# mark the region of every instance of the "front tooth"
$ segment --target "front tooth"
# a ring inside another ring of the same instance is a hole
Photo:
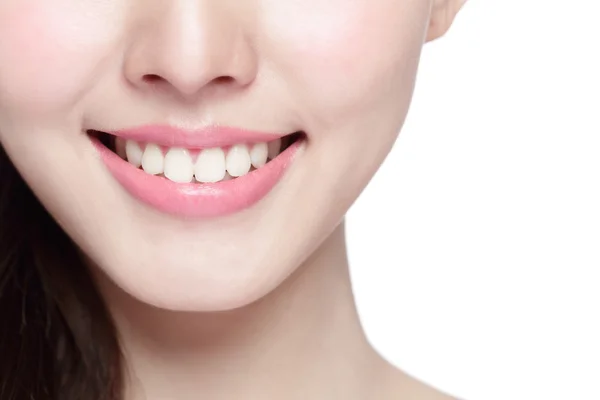
[[[249,152],[247,146],[243,144],[235,145],[231,147],[227,155],[226,162],[227,170],[231,176],[235,177],[239,177],[245,175],[250,171],[251,165],[251,160]]]
[[[190,154],[186,149],[180,148],[171,148],[167,153],[164,160],[164,173],[165,177],[172,181],[179,183],[188,183],[192,182],[194,175],[194,166]]]
[[[144,152],[138,144],[137,142],[131,140],[127,140],[125,144],[125,149],[126,155],[128,162],[132,164],[137,167],[140,167],[142,164],[142,160]]]
[[[268,147],[267,143],[256,143],[252,148],[250,152],[250,156],[252,164],[255,168],[259,168],[265,165],[267,161],[268,155]]]
[[[226,163],[224,151],[220,148],[204,149],[199,154],[194,167],[194,171],[197,182],[210,183],[219,182],[224,178],[226,171]]]
[[[162,151],[158,145],[154,144],[148,144],[144,150],[141,165],[145,172],[152,175],[156,175],[160,174],[164,172],[164,157]]]
[[[277,139],[272,141],[268,143],[268,157],[269,159],[273,159],[279,155],[281,148],[282,141],[280,137]]]

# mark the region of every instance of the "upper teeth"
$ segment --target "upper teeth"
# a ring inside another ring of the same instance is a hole
[[[268,143],[258,143],[251,145],[237,144],[227,149],[213,148],[201,150],[195,155],[190,150],[183,148],[170,148],[165,151],[155,144],[149,143],[144,146],[132,140],[124,141],[118,138],[116,143],[117,153],[123,158],[136,167],[141,167],[146,173],[154,175],[162,175],[172,181],[179,183],[189,183],[195,181],[206,183],[212,183],[245,175],[253,168],[259,168],[265,165],[269,159],[275,158],[281,152],[281,138]]]

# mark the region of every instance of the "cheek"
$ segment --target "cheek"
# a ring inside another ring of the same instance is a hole
[[[275,16],[270,26],[278,28],[271,31],[277,47],[274,57],[277,65],[285,70],[287,80],[295,83],[294,92],[305,94],[305,101],[315,105],[314,109],[325,109],[345,114],[358,112],[362,114],[376,103],[391,100],[389,96],[401,96],[411,92],[429,15],[428,2],[420,0],[306,0],[315,4],[298,6],[297,10],[286,10],[286,15],[295,15],[292,19]]]
[[[119,26],[116,18],[119,13],[98,1],[82,0],[56,0],[52,1],[32,0],[9,0],[0,6],[0,37],[11,39],[0,41],[0,105],[5,109],[53,110],[60,109],[73,102],[94,79],[94,72],[99,66],[115,40],[115,30],[105,28]]]

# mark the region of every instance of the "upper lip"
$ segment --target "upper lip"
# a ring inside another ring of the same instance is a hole
[[[149,142],[168,147],[199,148],[209,148],[230,146],[235,144],[250,143],[269,142],[290,134],[294,132],[280,133],[282,132],[264,132],[235,127],[212,125],[197,129],[188,129],[167,125],[146,125],[113,131],[104,131],[107,133],[126,139],[133,140],[139,142]]]

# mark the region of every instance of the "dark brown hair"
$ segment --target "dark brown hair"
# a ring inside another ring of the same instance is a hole
[[[98,291],[73,242],[43,207],[24,181],[0,145],[0,400],[116,400],[122,397],[121,355],[114,325]]]

